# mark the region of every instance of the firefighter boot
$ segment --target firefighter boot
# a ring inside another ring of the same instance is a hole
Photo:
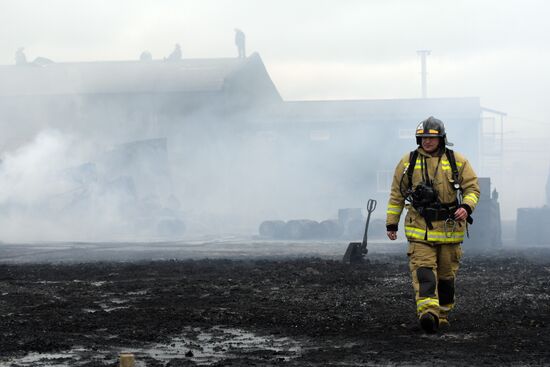
[[[440,329],[448,329],[450,325],[448,320],[448,316],[454,306],[455,296],[455,281],[454,276],[444,279],[440,278],[438,281],[438,291],[440,307],[439,308],[439,325]]]
[[[450,323],[448,319],[448,316],[450,311],[453,307],[453,305],[451,304],[449,305],[440,306],[439,311],[439,330],[441,331],[448,330],[450,327]]]
[[[439,325],[438,327],[441,331],[449,329],[450,325],[450,323],[447,318],[448,317],[440,317],[439,320]]]
[[[420,316],[419,320],[421,328],[427,333],[434,333],[437,331],[439,324],[439,318],[434,314],[430,312],[426,312]]]

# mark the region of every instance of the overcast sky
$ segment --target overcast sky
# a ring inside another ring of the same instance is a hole
[[[346,0],[164,0],[158,1],[128,0],[0,0],[0,64],[13,64],[15,49],[23,46],[29,61],[40,55],[59,62],[66,61],[117,60],[137,59],[143,50],[149,50],[155,59],[167,56],[176,43],[181,43],[184,57],[195,58],[228,57],[237,55],[233,40],[235,27],[243,30],[247,37],[247,52],[259,52],[284,100],[313,99],[414,98],[420,95],[420,65],[416,49],[430,49],[432,53],[428,60],[429,83],[428,94],[432,97],[480,96],[483,106],[508,112],[510,125],[520,121],[538,126],[550,119],[550,105],[547,101],[550,87],[550,3],[542,0]]]

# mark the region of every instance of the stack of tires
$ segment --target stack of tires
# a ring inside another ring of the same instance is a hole
[[[272,239],[288,239],[295,240],[318,239],[343,239],[357,241],[361,241],[364,235],[366,219],[361,208],[345,208],[338,210],[338,220],[324,220],[320,222],[307,219],[291,220],[287,221],[279,220],[270,220],[262,222],[259,228],[260,237]],[[379,219],[371,218],[369,226],[369,237],[380,238],[385,238],[386,232],[384,219]]]

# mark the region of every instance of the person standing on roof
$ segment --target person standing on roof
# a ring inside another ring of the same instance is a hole
[[[472,223],[471,215],[480,197],[480,190],[477,177],[471,165],[464,156],[447,148],[453,145],[447,141],[444,123],[432,116],[418,124],[416,132],[417,149],[405,155],[398,164],[395,170],[387,210],[386,226],[388,239],[396,241],[399,221],[404,207],[408,208],[404,223],[406,237],[409,242],[407,254],[415,293],[417,314],[421,328],[428,333],[436,332],[438,327],[449,327],[448,315],[455,303],[455,281],[462,254],[461,246],[468,223]]]
[[[27,63],[26,55],[25,55],[23,46],[22,48],[21,46],[20,48],[18,48],[15,54],[15,64],[18,65],[26,65]]]
[[[238,58],[245,58],[246,56],[245,45],[246,41],[246,37],[244,33],[239,29],[235,29],[235,45],[237,46],[238,52]]]
[[[168,57],[167,60],[170,61],[178,61],[182,59],[182,53],[181,48],[179,44],[176,44],[173,51],[172,52]]]

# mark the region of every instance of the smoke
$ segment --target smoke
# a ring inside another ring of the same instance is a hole
[[[339,208],[363,208],[369,198],[379,199],[381,209],[388,193],[393,168],[406,150],[414,148],[414,125],[406,126],[411,133],[407,140],[368,139],[372,136],[380,136],[379,125],[362,123],[351,118],[358,105],[354,103],[290,103],[279,105],[271,113],[265,106],[252,104],[247,108],[234,108],[224,115],[216,112],[216,98],[204,96],[192,108],[169,113],[156,102],[142,103],[127,117],[123,111],[129,107],[118,100],[112,103],[98,103],[96,99],[80,100],[75,118],[68,109],[60,109],[66,120],[59,119],[59,111],[42,108],[42,119],[60,127],[56,130],[44,129],[29,142],[4,154],[0,177],[4,192],[0,193],[0,228],[6,241],[50,240],[87,241],[178,239],[201,235],[256,234],[260,223],[266,220],[310,219],[320,221],[337,218]],[[289,118],[293,112],[301,112],[306,121]],[[331,117],[348,119],[345,125],[331,122]],[[307,122],[313,116],[324,116],[329,122],[317,121]],[[20,120],[22,124],[31,124],[23,110]],[[378,210],[372,218],[384,218],[384,210]],[[449,133],[453,135],[453,124],[448,124]],[[153,97],[138,97],[141,102]]]
[[[70,188],[69,183],[59,177],[56,173],[71,164],[75,157],[70,153],[71,138],[56,130],[49,130],[40,133],[28,144],[21,147],[12,152],[6,152],[2,158],[2,163],[0,173],[0,203],[5,204],[11,202],[17,202],[23,205],[33,205],[42,200],[46,197],[64,192]]]
[[[219,119],[202,115],[199,124],[189,124],[164,138],[133,141],[101,149],[97,142],[57,130],[45,130],[37,134],[30,142],[3,154],[0,169],[0,227],[4,241],[75,240],[87,241],[172,239],[195,235],[231,233],[256,233],[260,222],[267,219],[284,219],[307,218],[321,220],[335,217],[342,198],[334,195],[343,188],[335,184],[335,172],[319,167],[316,145],[308,136],[300,137],[313,145],[296,144],[276,131],[223,128]],[[334,168],[336,156],[322,162]],[[198,114],[183,119],[195,120]],[[334,149],[344,149],[344,144]]]
[[[102,150],[90,141],[56,130],[46,130],[39,133],[28,143],[4,154],[0,168],[0,229],[4,241],[35,241],[78,240],[87,241],[110,240],[137,240],[179,235],[183,230],[183,224],[177,214],[177,200],[171,194],[165,143],[163,139],[125,144]]]
[[[5,152],[2,157],[2,163],[0,167],[0,213],[2,220],[0,220],[0,230],[3,234],[3,240],[33,240],[46,239],[59,236],[64,231],[57,224],[59,219],[48,215],[53,213],[49,207],[48,199],[64,193],[73,188],[73,183],[61,174],[63,170],[73,164],[78,158],[73,149],[74,141],[70,136],[55,130],[47,130],[37,134],[32,141],[12,151]]]
[[[340,160],[345,154],[340,157],[323,149],[322,142],[311,140],[309,128],[296,132],[294,137],[287,129],[266,124],[266,115],[248,124],[242,121],[250,120],[250,116],[242,112],[226,120],[210,116],[202,116],[199,123],[186,125],[183,121],[173,122],[178,127],[178,133],[169,135],[171,169],[175,192],[185,210],[189,233],[198,232],[214,234],[226,233],[255,234],[262,220],[273,219],[284,220],[302,218],[321,220],[336,217],[339,206],[353,204],[344,202],[334,192],[347,190],[345,185],[339,185],[340,181],[349,175],[353,161]],[[334,150],[349,151],[348,142],[342,141]],[[332,167],[339,167],[348,174],[340,176],[333,171]],[[354,207],[360,206],[361,195],[357,195]],[[358,192],[354,191],[345,193],[347,200]],[[188,120],[196,120],[196,116]]]

